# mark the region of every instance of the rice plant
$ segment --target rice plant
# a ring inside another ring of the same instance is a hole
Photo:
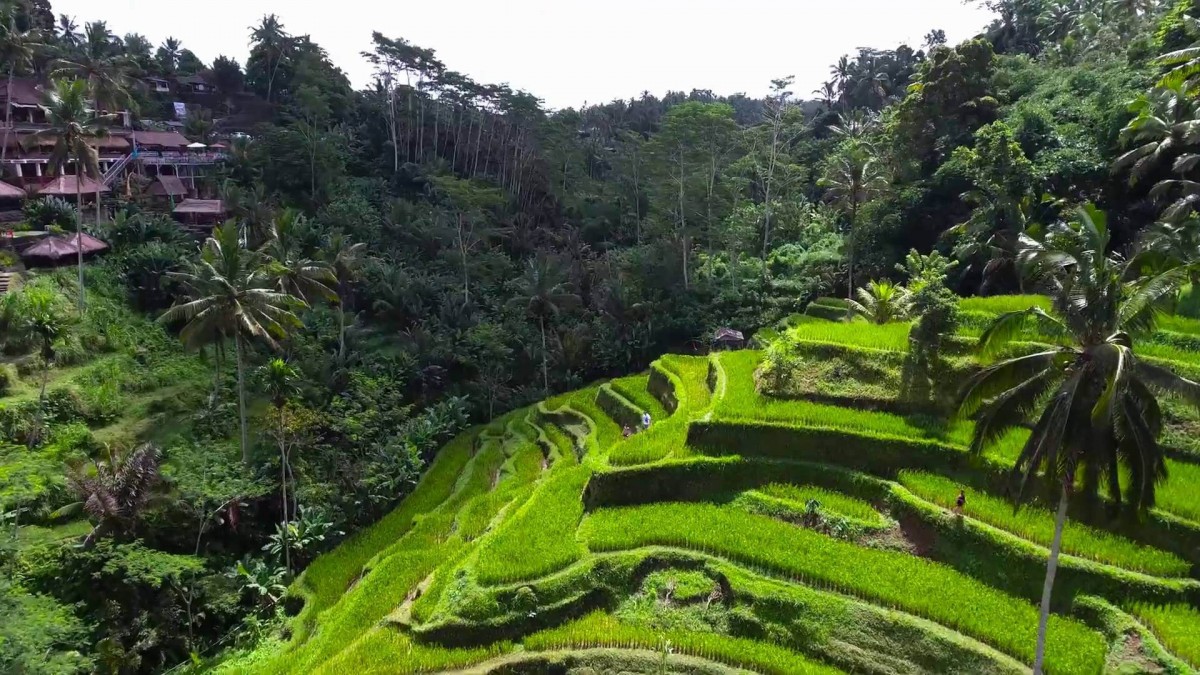
[[[482,545],[477,570],[481,584],[496,584],[536,578],[562,568],[580,559],[586,551],[576,539],[576,528],[583,514],[582,491],[592,473],[587,467],[562,467],[552,472],[517,513],[513,515]]]
[[[653,628],[625,623],[603,612],[595,612],[573,622],[529,636],[523,643],[527,649],[541,651],[582,648],[612,647],[626,649],[662,649],[668,643],[673,651],[727,664],[758,672],[783,675],[836,674],[842,671],[813,660],[797,652],[766,642],[715,634],[678,631],[661,631]]]
[[[989,524],[1044,546],[1049,546],[1054,534],[1054,514],[1047,509],[1035,506],[1027,506],[1019,511],[1014,510],[1011,502],[959,484],[946,478],[924,472],[900,471],[898,481],[917,496],[946,508],[954,507],[959,489],[964,489],[966,496],[965,515]],[[1158,576],[1179,577],[1187,576],[1192,564],[1171,553],[1138,544],[1125,538],[1069,520],[1063,532],[1062,545],[1064,551],[1072,555]]]
[[[994,315],[1024,310],[1036,307],[1049,311],[1051,303],[1048,297],[1040,295],[1000,295],[998,296],[976,297],[961,298],[959,302],[959,308],[964,311],[971,312],[983,312]]]
[[[979,639],[1028,663],[1033,660],[1038,618],[1036,606],[996,590],[948,567],[904,553],[864,548],[771,519],[716,505],[668,503],[617,509],[605,509],[589,514],[580,531],[591,550],[625,550],[650,545],[678,546],[705,551],[796,578],[808,584],[831,588],[917,614]],[[1048,641],[1049,669],[1057,673],[1097,673],[1103,667],[1107,647],[1102,637],[1076,621],[1055,616],[1051,620]]]
[[[1194,607],[1180,604],[1161,606],[1138,604],[1129,609],[1135,616],[1144,622],[1169,651],[1186,661],[1193,667],[1200,669],[1200,610]]]
[[[878,511],[867,502],[835,491],[811,485],[796,485],[784,483],[772,483],[751,491],[776,500],[785,502],[801,510],[807,509],[814,502],[821,511],[834,515],[841,516],[869,524],[882,525],[884,522]]]

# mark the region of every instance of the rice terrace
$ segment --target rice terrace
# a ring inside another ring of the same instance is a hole
[[[1035,499],[1017,511],[1006,494],[1011,469],[1030,431],[1012,430],[980,452],[971,452],[972,423],[955,417],[935,390],[920,407],[903,396],[910,323],[845,322],[846,301],[823,299],[771,332],[764,348],[662,357],[648,371],[554,397],[464,433],[442,448],[415,491],[394,512],[315,561],[294,585],[289,639],[219,671],[253,673],[498,672],[1021,673],[1032,664],[1046,559],[1055,528],[1054,503]],[[1200,455],[1187,441],[1200,416],[1194,408],[1164,398],[1167,480],[1158,489],[1156,506],[1136,520],[1106,517],[1105,505],[1073,500],[1065,529],[1048,629],[1045,670],[1052,673],[1191,672],[1200,665],[1200,490]],[[977,349],[979,331],[1003,313],[1050,305],[1042,296],[962,299],[960,335],[946,339],[944,370],[933,385],[952,389],[989,361]],[[1168,316],[1145,344],[1144,359],[1182,373],[1200,372],[1200,321]],[[1016,332],[1008,349],[1029,353],[1048,340],[1031,322]],[[648,430],[622,437],[645,411],[655,420]],[[959,516],[955,502],[960,488],[966,499]]]

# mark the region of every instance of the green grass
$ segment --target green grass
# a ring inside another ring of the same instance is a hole
[[[1156,502],[1157,508],[1200,524],[1200,472],[1200,465],[1182,461],[1168,459],[1164,461],[1168,472],[1168,479],[1156,488]]]
[[[918,614],[976,638],[1025,661],[1032,662],[1038,620],[1037,607],[985,585],[946,566],[903,553],[863,548],[765,517],[713,505],[668,503],[637,507],[601,510],[589,515],[580,531],[591,550],[625,550],[650,545],[680,546],[706,551],[816,584],[831,586],[842,591]],[[1101,636],[1074,621],[1053,616],[1048,637],[1048,666],[1055,673],[1097,673],[1104,664],[1106,647]]]
[[[1167,649],[1196,668],[1200,668],[1200,611],[1193,607],[1178,604],[1166,606],[1138,605],[1131,608],[1132,613],[1146,624]]]
[[[797,652],[764,642],[715,634],[677,631],[661,631],[625,623],[603,612],[595,612],[573,622],[532,635],[523,642],[527,649],[541,651],[575,648],[611,647],[660,650],[668,640],[673,651],[736,666],[758,672],[776,674],[835,674],[843,671],[815,661]]]
[[[461,473],[470,457],[474,433],[468,432],[461,435],[442,448],[414,491],[401,505],[378,522],[353,536],[333,550],[317,558],[297,581],[300,586],[311,591],[303,615],[315,618],[316,614],[334,604],[342,595],[372,557],[412,529],[416,517],[432,510],[450,497]]]
[[[610,383],[613,389],[642,410],[650,412],[652,419],[656,421],[665,420],[668,414],[659,401],[647,391],[648,375],[636,375],[627,377],[614,379]]]
[[[811,485],[796,485],[780,483],[773,483],[752,491],[770,498],[785,502],[802,511],[810,500],[815,500],[822,511],[869,523],[883,524],[880,515],[868,502],[838,492]]]
[[[1052,543],[1054,531],[1054,514],[1049,510],[1035,506],[1026,506],[1015,512],[1011,501],[998,498],[939,476],[923,472],[900,471],[898,481],[916,495],[945,508],[953,508],[960,487],[964,488],[966,495],[965,515],[1046,547]],[[1186,577],[1192,565],[1172,553],[1137,544],[1127,539],[1068,520],[1063,532],[1062,547],[1066,553],[1131,570],[1159,576],[1174,577]]]
[[[786,332],[786,340],[794,341],[820,342],[854,346],[885,351],[907,352],[908,348],[911,324],[907,322],[899,322],[880,325],[863,322],[840,323],[832,322],[810,322],[797,325]]]
[[[963,450],[970,445],[974,425],[965,421],[950,422],[929,415],[904,415],[855,409],[800,400],[778,399],[762,395],[755,389],[754,374],[761,360],[761,353],[754,350],[724,353],[720,358],[727,377],[726,396],[715,406],[714,415],[717,419],[731,421],[763,422],[841,430],[858,433],[869,433],[911,440],[929,440]],[[1018,431],[1010,434],[988,448],[987,456],[1008,464],[1017,456],[1027,437],[1027,433]]]
[[[575,532],[583,513],[582,492],[591,474],[588,467],[562,467],[551,473],[516,514],[482,545],[477,570],[480,582],[484,584],[496,584],[536,578],[562,568],[580,559],[586,551],[576,539]]]
[[[708,387],[706,380],[708,372],[709,362],[706,357],[685,356],[670,354],[664,356],[661,360],[663,367],[677,376],[683,384],[683,394],[687,401],[686,405],[691,415],[699,415],[711,405],[712,393]]]
[[[1051,307],[1050,299],[1046,296],[1036,295],[1003,295],[999,296],[975,297],[962,298],[959,302],[960,309],[964,311],[981,312],[999,315],[1007,312],[1022,311],[1036,306],[1048,311]]]

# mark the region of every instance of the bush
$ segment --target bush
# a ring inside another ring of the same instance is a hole
[[[47,197],[39,200],[27,200],[23,208],[23,214],[25,219],[33,228],[44,231],[50,231],[52,227],[73,231],[76,227],[78,213],[76,208],[65,200],[55,197]]]

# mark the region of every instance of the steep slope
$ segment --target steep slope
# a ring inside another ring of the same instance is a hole
[[[905,348],[892,326],[801,322],[786,333],[807,377],[782,379],[763,365],[763,352],[747,350],[701,357],[665,356],[647,374],[604,383],[518,410],[447,444],[412,495],[387,518],[316,561],[292,589],[305,600],[288,640],[225,665],[221,672],[566,672],[586,668],[636,671],[811,673],[1027,672],[1032,658],[1051,513],[1036,504],[1015,514],[998,492],[1020,435],[980,458],[966,453],[970,422],[950,422],[938,406],[907,411],[888,371]],[[1200,629],[1200,537],[1193,455],[1179,447],[1158,507],[1142,523],[1108,522],[1077,510],[1067,531],[1048,640],[1048,671],[1055,673],[1186,671],[1200,664],[1193,642]],[[620,427],[640,418],[645,409],[656,419],[650,428],[623,439]],[[948,511],[959,485],[969,490],[965,516]],[[1200,355],[1179,349],[1174,366],[1191,373]],[[975,361],[966,352],[955,365],[969,370]]]

